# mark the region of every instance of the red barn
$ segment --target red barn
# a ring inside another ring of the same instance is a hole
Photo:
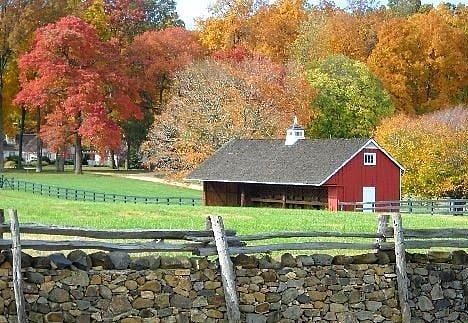
[[[239,139],[230,141],[204,162],[188,176],[189,180],[203,181],[203,200],[205,205],[230,206],[251,206],[274,205],[284,207],[325,207],[331,210],[338,210],[338,202],[357,202],[394,201],[400,199],[400,185],[403,168],[384,150],[373,139],[365,138],[337,139],[305,139],[303,129],[295,122],[287,131],[286,140],[259,140]]]

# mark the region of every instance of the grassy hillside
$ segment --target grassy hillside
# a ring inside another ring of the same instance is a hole
[[[70,172],[62,173],[57,173],[53,171],[40,173],[19,171],[10,171],[3,174],[8,178],[14,177],[16,179],[37,183],[45,184],[67,188],[85,190],[97,192],[103,192],[111,194],[163,197],[184,197],[197,198],[201,197],[201,193],[195,190],[163,184],[143,181],[121,177],[98,174],[91,172],[86,172],[82,175],[75,175]]]

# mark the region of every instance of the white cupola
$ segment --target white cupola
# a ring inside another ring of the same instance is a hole
[[[305,139],[304,132],[304,128],[298,124],[298,121],[296,116],[294,116],[293,124],[287,129],[286,136],[285,145],[290,146],[295,144],[298,140]]]

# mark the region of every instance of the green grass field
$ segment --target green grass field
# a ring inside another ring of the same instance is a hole
[[[73,189],[77,189],[103,193],[129,195],[136,196],[169,197],[180,197],[197,198],[201,197],[201,193],[195,190],[163,184],[142,181],[133,179],[129,179],[122,177],[97,174],[93,172],[86,172],[82,175],[75,175],[71,172],[57,173],[54,171],[48,171],[41,173],[18,171],[7,171],[4,175],[8,178],[14,177],[15,179]]]
[[[274,231],[305,230],[338,231],[347,232],[375,232],[377,225],[377,215],[372,213],[333,212],[295,209],[255,208],[205,207],[152,205],[113,203],[100,203],[68,201],[32,195],[28,193],[5,190],[0,190],[0,208],[14,208],[18,210],[21,222],[113,229],[124,228],[199,229],[203,228],[206,215],[215,214],[223,216],[226,228],[237,230],[239,234]],[[408,228],[468,228],[468,217],[413,215],[403,216],[404,226]]]
[[[335,212],[294,209],[263,208],[205,207],[200,206],[156,205],[91,202],[80,202],[53,198],[8,190],[0,190],[0,208],[6,209],[13,208],[18,210],[20,222],[106,229],[203,229],[206,216],[212,214],[223,216],[226,229],[236,230],[238,235],[264,232],[285,231],[327,231],[376,233],[377,225],[377,214],[369,213]],[[42,173],[6,173],[28,181],[53,185],[119,194],[199,197],[201,192],[167,185],[89,173],[81,176],[70,174]],[[468,228],[468,217],[417,215],[403,215],[403,224],[404,228]],[[319,238],[315,239],[276,239],[269,242],[292,242],[315,241],[366,242],[366,239],[350,238]],[[330,254],[346,253],[350,255],[359,251],[329,250]],[[45,237],[30,237],[42,239]]]

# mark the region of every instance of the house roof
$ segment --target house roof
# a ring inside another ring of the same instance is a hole
[[[3,147],[4,151],[15,151],[17,149],[16,146],[17,145],[10,144],[5,141],[3,141]]]
[[[37,150],[37,136],[34,134],[24,134],[23,137],[23,152],[34,152],[34,154]]]
[[[369,144],[382,150],[399,168],[404,169],[374,142],[371,138],[352,138],[350,139],[307,139],[298,141],[293,145],[287,147],[282,139],[266,140],[237,139],[230,141],[205,161],[186,178],[190,180],[262,183],[269,184],[308,185],[321,185],[325,182],[359,152]]]

